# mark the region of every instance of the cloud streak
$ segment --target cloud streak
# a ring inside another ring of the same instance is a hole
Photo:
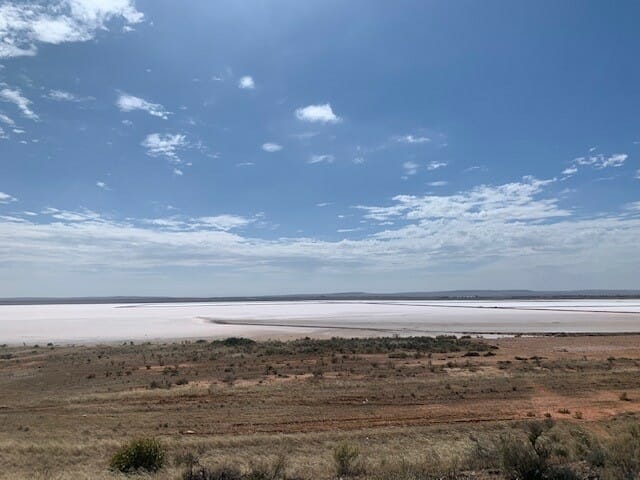
[[[275,143],[269,142],[263,144],[261,148],[266,152],[270,153],[274,153],[282,150],[284,148],[280,145]]]
[[[4,204],[16,201],[18,200],[14,197],[6,193],[0,191],[0,204]]]
[[[19,109],[23,116],[32,120],[37,120],[39,119],[38,115],[33,112],[30,107],[32,102],[28,99],[22,95],[21,89],[3,88],[0,92],[0,100],[7,102],[13,103]]]

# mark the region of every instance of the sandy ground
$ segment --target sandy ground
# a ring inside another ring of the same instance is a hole
[[[130,340],[154,340],[207,337],[248,336],[258,338],[307,335],[318,336],[425,335],[456,333],[497,334],[566,332],[604,333],[640,332],[640,300],[565,300],[559,301],[335,301],[137,304],[27,305],[0,305],[0,343],[47,342],[88,343]]]

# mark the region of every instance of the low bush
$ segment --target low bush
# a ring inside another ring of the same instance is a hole
[[[504,473],[512,480],[580,480],[579,476],[567,466],[558,466],[550,463],[551,449],[543,437],[554,425],[552,420],[527,423],[527,441],[512,436],[503,438],[500,447],[500,453]]]
[[[612,440],[608,446],[605,458],[605,472],[609,478],[623,480],[637,480],[640,476],[640,424],[636,424],[631,426],[625,431],[619,434]]]
[[[357,474],[359,469],[358,468],[357,462],[359,455],[359,449],[355,446],[347,443],[343,443],[334,448],[333,455],[336,468],[336,472],[338,476],[352,476]]]
[[[126,473],[132,473],[142,471],[155,472],[161,469],[164,465],[165,453],[164,448],[157,440],[149,438],[136,439],[120,447],[113,455],[110,462],[110,469]]]

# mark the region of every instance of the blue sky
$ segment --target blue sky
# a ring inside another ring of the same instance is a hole
[[[279,1],[51,0],[0,3],[0,296],[125,295],[235,295],[351,291],[417,291],[455,289],[516,289],[640,288],[640,70],[637,2],[501,1]]]

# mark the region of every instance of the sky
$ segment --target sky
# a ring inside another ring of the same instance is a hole
[[[13,1],[0,1],[0,297],[116,295],[246,295],[358,291],[397,292],[461,289],[640,289],[640,61],[639,2],[630,1],[449,1],[291,0],[256,1],[85,0]]]

